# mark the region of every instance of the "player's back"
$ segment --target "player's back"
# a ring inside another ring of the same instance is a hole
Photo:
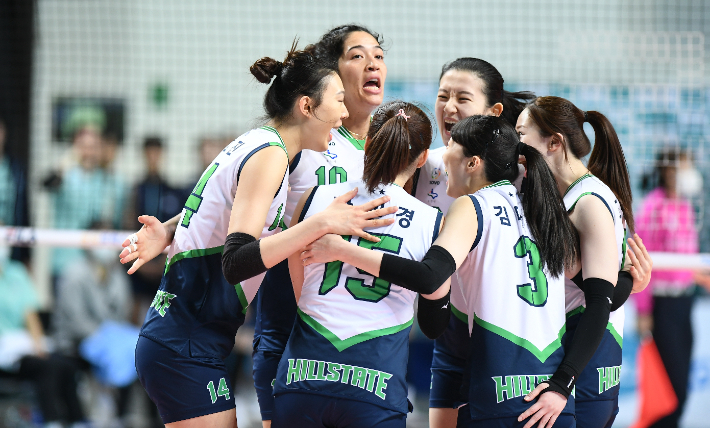
[[[516,188],[508,180],[495,183],[469,195],[476,209],[478,220],[477,236],[471,251],[456,273],[465,297],[471,337],[469,364],[470,377],[469,402],[472,419],[514,416],[521,414],[529,405],[520,398],[554,373],[564,354],[560,338],[565,326],[564,299],[564,281],[562,276],[554,277],[541,266],[538,246],[546,243],[535,243],[528,227]]]
[[[276,394],[297,390],[362,400],[403,412],[407,411],[406,364],[408,352],[408,334],[413,321],[413,305],[417,294],[339,261],[329,263],[309,265],[304,270],[304,283],[298,304],[299,316],[280,366],[275,389]],[[385,205],[396,205],[400,209],[395,215],[395,224],[367,230],[382,240],[376,244],[355,236],[343,237],[352,244],[374,249],[414,260],[421,260],[437,236],[442,218],[441,213],[417,200],[397,185],[382,185],[372,194],[367,192],[365,182],[316,187],[303,209],[302,219],[326,208],[334,198],[355,187],[359,188],[359,194],[350,202],[355,206],[388,194],[392,199]],[[330,376],[321,378],[304,375],[295,376],[296,366],[301,367],[304,361],[308,364],[316,364],[316,374],[320,372],[320,362],[329,369],[336,367]]]

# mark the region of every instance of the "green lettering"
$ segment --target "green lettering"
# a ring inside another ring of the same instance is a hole
[[[301,360],[288,359],[288,366],[287,379],[286,383],[287,385],[291,383],[300,381],[300,372],[299,361]]]
[[[375,395],[383,400],[387,397],[384,391],[387,387],[387,382],[392,376],[390,373],[380,372],[378,377],[377,384],[375,391]]]
[[[340,374],[339,369],[340,371],[341,365],[336,363],[330,363],[329,361],[328,366],[328,373],[329,373],[326,379],[326,380],[336,382],[340,380]]]
[[[307,380],[308,364],[308,360],[303,359],[299,359],[300,363],[300,381],[303,381]]]
[[[549,381],[550,375],[537,375],[537,381],[536,385],[538,385],[541,383]]]
[[[520,385],[521,389],[521,393],[522,395],[526,395],[530,393],[534,388],[534,386],[535,376],[529,376],[521,375],[523,376],[518,376],[519,378]]]
[[[317,361],[312,360],[308,360],[307,378],[305,379],[310,380],[317,380],[316,376],[317,362]]]
[[[281,215],[283,207],[283,204],[281,204],[278,209],[276,215],[272,224],[267,230],[271,231],[275,229],[279,226],[279,224],[282,219]]]
[[[316,375],[316,380],[326,380],[326,377],[324,373],[326,366],[326,362],[322,361],[317,361],[318,367]]]
[[[605,391],[610,388],[613,384],[612,372],[607,368],[602,367],[597,369],[599,373],[599,395]]]
[[[503,379],[501,376],[492,377],[495,383],[497,398],[497,403],[500,403],[506,399],[510,399],[515,397],[514,392],[514,376],[505,376],[505,383],[503,383]],[[505,392],[507,398],[502,397]]]
[[[353,366],[347,365],[342,365],[342,372],[343,374],[341,378],[341,383],[347,384],[349,380],[350,374],[353,369]]]
[[[368,376],[366,388],[365,389],[369,392],[373,392],[374,387],[376,378],[380,372],[376,370],[371,369],[367,369]]]
[[[185,210],[185,214],[180,225],[184,227],[189,227],[190,221],[193,214],[198,212],[200,206],[202,201],[202,194],[207,183],[219,165],[220,164],[213,164],[202,176],[184,205]]]
[[[350,384],[364,389],[366,384],[367,373],[367,369],[360,367],[355,366],[353,369],[353,376]]]
[[[514,396],[516,397],[520,397],[521,395],[521,377],[519,376],[513,376],[513,384]]]

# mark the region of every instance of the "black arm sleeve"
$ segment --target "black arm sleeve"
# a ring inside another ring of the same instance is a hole
[[[437,339],[446,329],[449,322],[451,312],[450,297],[451,292],[450,289],[446,296],[436,300],[429,300],[420,295],[418,302],[417,321],[422,332],[430,339]]]
[[[227,236],[222,256],[222,263],[223,275],[230,284],[234,285],[268,270],[263,263],[260,252],[260,241],[248,234],[240,232],[236,232]]]
[[[422,294],[433,294],[456,270],[455,260],[447,250],[440,246],[434,244],[428,251],[421,262],[411,260],[388,254],[384,254],[381,262],[379,277],[412,291]]]
[[[623,305],[631,294],[633,286],[633,278],[629,272],[623,271],[619,271],[618,276],[617,283],[614,289],[614,295],[612,300],[611,311],[615,311]],[[583,286],[582,283],[583,279],[582,274],[582,269],[572,280],[581,290]]]
[[[611,299],[614,293],[614,285],[606,280],[595,278],[588,278],[583,281],[582,288],[585,294],[586,306],[585,310],[582,314],[570,345],[566,350],[565,356],[558,369],[550,379],[550,387],[545,390],[559,392],[568,398],[578,377],[596,351],[601,341],[608,323],[611,306]]]
[[[616,286],[614,289],[614,296],[612,300],[611,310],[612,312],[620,308],[626,301],[629,297],[632,291],[633,285],[633,279],[632,275],[628,272],[624,271],[619,271],[618,278]]]

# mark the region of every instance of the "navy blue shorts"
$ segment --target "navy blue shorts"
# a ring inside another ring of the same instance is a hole
[[[369,403],[341,398],[329,397],[317,394],[288,392],[278,395],[275,399],[275,409],[272,420],[272,428],[280,428],[284,427],[295,428],[358,428],[367,427],[390,428],[406,428],[406,414]]]
[[[278,364],[283,353],[294,324],[296,316],[297,306],[288,268],[288,261],[284,260],[267,271],[256,298],[256,320],[254,340],[253,365],[253,378],[261,414],[263,420],[270,420],[274,409],[273,384],[276,375]]]
[[[463,380],[466,367],[466,356],[468,352],[469,340],[468,324],[461,321],[452,314],[446,330],[435,342],[431,370],[432,375],[431,379],[429,408],[455,408],[467,401],[467,397],[462,391]]]
[[[254,384],[260,409],[262,420],[271,420],[274,408],[273,387],[278,366],[282,356],[282,353],[267,351],[259,351],[255,350],[252,357],[253,367],[253,374]]]
[[[136,368],[140,382],[158,409],[164,423],[169,423],[234,409],[235,403],[229,378],[224,363],[219,358],[192,358],[181,355],[164,346],[140,335],[136,347]]]
[[[470,419],[470,413],[465,405],[459,412],[459,416],[457,428],[523,428],[528,421],[528,419],[518,423],[517,417],[495,418],[479,420],[474,420],[466,419],[466,414]],[[567,414],[560,414],[552,428],[576,428],[576,421],[574,416]],[[538,427],[539,422],[534,425],[534,427]]]
[[[618,403],[618,396],[613,400],[605,400],[575,401],[575,413],[577,417],[577,424],[578,428],[610,428],[615,420],[619,410]]]

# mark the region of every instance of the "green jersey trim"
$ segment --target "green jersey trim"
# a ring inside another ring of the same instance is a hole
[[[173,257],[166,260],[166,265],[164,275],[166,275],[172,266],[177,262],[183,259],[189,258],[202,257],[220,253],[222,253],[224,246],[212,247],[214,248],[200,249],[190,250],[175,254]]]
[[[468,318],[467,314],[459,310],[451,304],[451,311],[453,315],[461,321],[467,324],[468,324]]]
[[[512,185],[512,183],[508,180],[502,180],[497,182],[496,182],[486,186],[480,189],[481,190],[489,188],[498,187],[506,185]]]
[[[565,192],[563,196],[563,197],[577,184],[583,180],[594,176],[589,173],[586,173],[577,179],[572,183],[570,185]]]
[[[539,361],[543,363],[558,349],[562,346],[561,339],[566,330],[566,325],[563,325],[560,330],[557,338],[543,349],[537,348],[534,344],[527,340],[511,333],[504,329],[481,319],[474,314],[474,323],[489,331],[502,337],[527,350],[535,356]]]
[[[324,326],[298,308],[297,311],[301,319],[312,328],[324,337],[340,352],[350,347],[368,340],[397,333],[411,326],[413,322],[413,318],[402,324],[386,328],[361,333],[344,340],[339,338]]]
[[[249,304],[246,297],[241,285],[241,283],[238,283],[234,285],[234,287],[236,292],[243,309],[241,310],[242,314],[246,314],[248,307]]]
[[[354,137],[344,126],[342,126],[337,129],[338,133],[342,135],[344,137],[358,150],[364,150],[365,140],[359,140]]]
[[[623,338],[616,330],[612,323],[608,321],[606,328],[612,335],[616,341],[618,343],[619,347],[623,349]],[[576,315],[584,312],[586,308],[583,306],[579,306],[566,314],[566,318],[568,319]]]
[[[271,146],[275,146],[277,145],[281,147],[286,153],[286,154],[288,158],[288,152],[284,143],[280,135],[276,129],[272,127],[268,126],[262,126],[260,129],[266,130],[275,133],[279,139],[279,142],[269,142],[268,144]]]

